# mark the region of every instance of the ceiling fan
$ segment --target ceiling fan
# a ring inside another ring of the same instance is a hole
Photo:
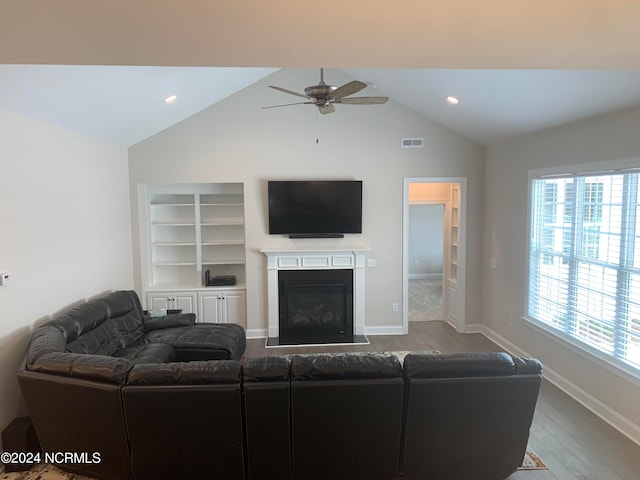
[[[264,109],[304,104],[316,105],[320,113],[325,114],[331,113],[335,111],[335,104],[368,105],[383,104],[388,101],[388,97],[379,96],[359,97],[349,97],[367,87],[366,83],[355,80],[347,83],[339,87],[328,85],[324,82],[324,68],[320,68],[320,80],[319,84],[306,87],[303,94],[280,87],[270,85],[269,87],[283,92],[292,95],[307,99],[307,101],[273,106],[261,107]]]

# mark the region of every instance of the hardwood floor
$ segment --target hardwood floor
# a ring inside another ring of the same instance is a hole
[[[529,446],[548,466],[549,470],[520,471],[510,475],[509,480],[640,480],[640,447],[550,383],[543,380],[531,431]],[[366,351],[438,350],[444,353],[479,351],[498,351],[503,350],[481,334],[459,334],[445,322],[411,322],[409,336],[369,336],[370,345],[347,346],[291,347],[265,348],[265,339],[250,339],[247,343],[246,356],[257,356],[300,353]]]

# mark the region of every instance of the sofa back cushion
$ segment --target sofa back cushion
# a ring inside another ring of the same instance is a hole
[[[108,317],[108,312],[105,304],[99,300],[95,300],[80,305],[60,315],[47,324],[56,327],[62,334],[66,342],[66,351],[72,353],[111,355],[119,348],[112,327],[107,323]]]
[[[34,362],[41,356],[51,353],[61,353],[66,351],[66,340],[62,331],[53,325],[48,324],[37,328],[33,334],[26,358],[26,368],[30,369]]]
[[[389,354],[369,352],[361,352],[357,353],[339,353],[295,355],[291,355],[291,379],[301,381],[349,379],[397,378],[402,376],[402,369],[398,358]]]
[[[408,354],[404,360],[404,377],[409,378],[451,378],[484,377],[513,375],[515,371],[515,364],[513,359],[509,354],[502,352],[474,352],[470,353],[438,354]]]
[[[43,354],[58,351],[82,354],[111,356],[120,349],[130,346],[144,334],[142,315],[142,308],[136,293],[132,291],[117,291],[100,298],[79,305],[60,315],[45,325],[38,328],[34,335],[29,354],[28,365],[32,364],[34,359]],[[54,332],[53,327],[60,333]]]
[[[102,299],[106,307],[110,328],[112,329],[119,344],[119,348],[125,348],[133,344],[144,334],[143,315],[143,311],[137,294],[133,291],[118,291],[108,295]]]

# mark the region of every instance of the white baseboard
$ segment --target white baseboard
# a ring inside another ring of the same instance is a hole
[[[365,326],[365,335],[403,335],[403,328],[401,324],[397,326]]]
[[[543,377],[582,405],[616,429],[635,443],[640,445],[640,427],[591,395],[555,371],[543,365]],[[480,333],[492,341],[511,354],[516,356],[527,357],[532,356],[493,330],[481,324],[466,325],[465,333]]]
[[[265,338],[267,337],[268,333],[268,329],[264,328],[260,329],[250,329],[246,330],[246,338],[250,339]]]
[[[399,326],[365,326],[365,335],[403,335],[403,328],[400,324]],[[246,332],[246,338],[251,339],[266,338],[268,335],[268,329],[248,329]]]
[[[408,274],[408,279],[412,280],[419,279],[424,279],[441,280],[442,278],[442,273],[423,273],[421,274]]]

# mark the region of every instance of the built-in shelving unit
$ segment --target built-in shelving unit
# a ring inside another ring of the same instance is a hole
[[[457,285],[458,275],[458,255],[460,228],[460,187],[458,183],[452,184],[451,197],[451,211],[449,257],[449,282]]]
[[[193,302],[182,302],[182,310],[191,305],[194,312],[204,314],[199,307],[202,302],[196,301],[198,294],[210,294],[213,287],[206,287],[204,280],[206,270],[213,277],[221,275],[234,275],[238,281],[231,287],[216,287],[219,299],[227,300],[220,290],[233,290],[227,297],[245,300],[245,261],[244,188],[242,183],[208,183],[201,184],[141,185],[139,189],[141,236],[141,268],[143,287],[146,293],[147,308],[163,307],[175,308],[179,298],[193,298]],[[243,313],[243,308],[233,308]],[[237,321],[231,318],[224,321]]]

